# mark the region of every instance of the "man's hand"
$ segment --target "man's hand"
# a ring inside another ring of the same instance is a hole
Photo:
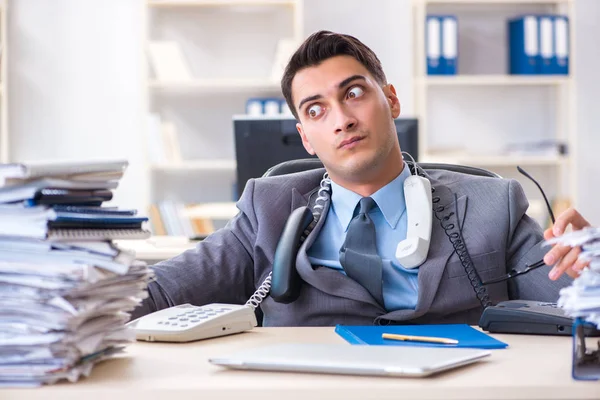
[[[574,278],[578,276],[580,271],[590,263],[578,260],[578,256],[581,252],[581,247],[576,247],[572,248],[568,246],[555,245],[544,257],[544,262],[548,265],[552,265],[556,264],[549,274],[550,279],[555,280],[559,278],[565,272],[570,276]],[[553,226],[544,232],[544,237],[546,240],[560,236],[564,233],[569,224],[570,224],[574,232],[590,226],[589,222],[583,218],[581,214],[573,208],[569,208],[558,216]]]

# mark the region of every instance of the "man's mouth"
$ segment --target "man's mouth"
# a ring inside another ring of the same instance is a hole
[[[354,137],[347,139],[341,142],[338,148],[350,148],[355,146],[357,142],[361,141],[364,137],[360,136],[354,136]]]

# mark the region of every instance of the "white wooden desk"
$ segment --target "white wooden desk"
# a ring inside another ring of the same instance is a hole
[[[280,342],[346,343],[329,328],[258,328],[253,331],[237,335],[186,344],[136,343],[129,347],[125,356],[98,364],[93,370],[91,376],[74,384],[64,383],[36,389],[0,389],[0,399],[59,399],[63,400],[102,399],[114,400],[119,399],[141,400],[162,399],[176,400],[233,399],[246,400],[251,399],[304,400],[329,399],[485,399],[600,399],[600,382],[584,382],[572,380],[570,371],[571,359],[571,339],[567,337],[549,337],[506,335],[493,335],[510,344],[506,350],[494,350],[492,356],[476,364],[424,379],[392,378],[226,370],[208,363],[208,357],[220,356],[240,349]]]

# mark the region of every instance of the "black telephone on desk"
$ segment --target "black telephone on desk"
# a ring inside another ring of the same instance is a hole
[[[485,307],[479,322],[479,326],[486,331],[493,333],[507,333],[524,334],[549,335],[572,336],[573,332],[574,318],[567,316],[561,308],[557,307],[556,303],[543,302],[527,300],[511,300],[501,302],[494,306]],[[600,330],[590,326],[585,326],[585,336],[600,336]]]

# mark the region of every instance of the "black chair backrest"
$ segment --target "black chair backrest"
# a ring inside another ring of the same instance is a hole
[[[264,177],[281,175],[304,171],[314,169],[322,168],[323,166],[322,162],[318,159],[314,158],[307,158],[305,159],[291,160],[280,163],[270,168],[265,172]],[[453,164],[437,163],[417,163],[421,168],[433,170],[438,169],[461,173],[472,175],[488,177],[501,178],[501,176],[493,172],[480,168]]]

